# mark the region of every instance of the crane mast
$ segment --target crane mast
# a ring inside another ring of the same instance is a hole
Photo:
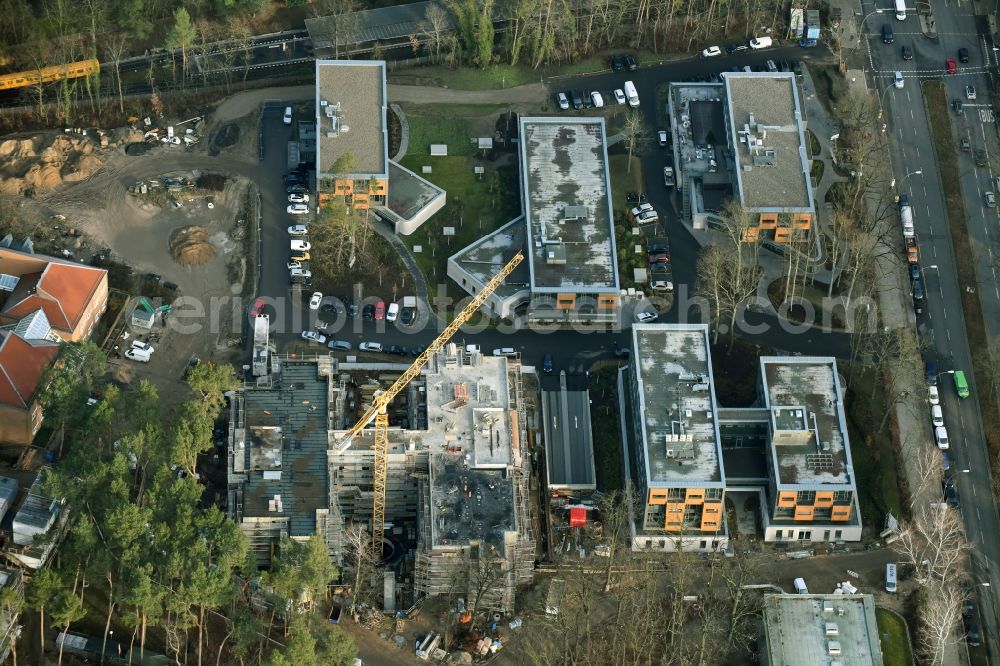
[[[387,473],[388,427],[387,407],[412,379],[418,376],[431,357],[437,354],[462,326],[467,323],[525,257],[519,250],[507,263],[454,318],[428,347],[390,387],[374,397],[372,403],[356,424],[346,431],[337,442],[336,453],[340,453],[349,448],[354,438],[374,420],[375,439],[374,443],[372,545],[373,551],[378,548],[384,523],[386,495],[385,490]]]

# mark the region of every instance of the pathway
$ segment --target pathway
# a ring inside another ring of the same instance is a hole
[[[398,104],[392,103],[390,106],[391,110],[395,113],[400,123],[401,129],[400,141],[398,150],[392,158],[392,161],[397,162],[407,153],[409,140],[409,130],[408,121],[404,111]]]
[[[410,272],[413,278],[415,295],[420,303],[426,304],[428,315],[432,317],[438,317],[431,306],[427,282],[423,272],[420,268],[410,250],[389,226],[388,224],[380,220],[371,225],[374,230],[391,244]]]

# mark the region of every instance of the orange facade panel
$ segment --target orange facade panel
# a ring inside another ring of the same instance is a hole
[[[779,216],[775,213],[761,213],[757,225],[762,229],[774,229],[778,227]]]
[[[796,506],[795,511],[794,520],[801,521],[812,520],[814,515],[814,507],[806,505],[807,506]]]
[[[780,491],[778,497],[777,506],[782,507],[793,507],[796,503],[796,493],[792,491]]]
[[[685,503],[689,505],[701,505],[704,501],[704,489],[689,489],[686,490]]]
[[[619,298],[617,295],[607,294],[597,296],[597,310],[602,311],[612,310],[616,309],[619,303]]]
[[[647,504],[652,505],[665,505],[667,502],[667,490],[651,489],[648,493]]]
[[[556,301],[556,309],[571,309],[575,306],[576,296],[575,294],[558,294]]]
[[[851,506],[833,506],[831,514],[831,520],[838,521],[846,521],[851,519]]]
[[[826,491],[816,492],[815,501],[815,506],[820,507],[828,507],[832,506],[833,502],[833,492]]]

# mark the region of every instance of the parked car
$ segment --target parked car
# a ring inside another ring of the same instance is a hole
[[[603,108],[604,104],[603,98],[600,92],[596,91],[592,91],[590,94],[591,99],[594,107],[599,108]]]
[[[702,50],[701,55],[704,58],[714,57],[722,54],[722,49],[718,46],[711,46]]]
[[[148,354],[152,354],[155,350],[153,346],[146,342],[139,340],[133,340],[130,346],[130,349],[137,350],[144,353]]]
[[[749,45],[751,49],[757,50],[771,47],[773,43],[772,37],[765,36],[764,37],[754,38],[749,41]]]
[[[502,348],[495,348],[493,351],[493,356],[497,356],[510,357],[516,355],[516,350],[511,347],[504,347]]]
[[[375,308],[374,304],[367,304],[363,306],[362,313],[362,318],[366,320],[374,320]]]
[[[649,322],[654,321],[658,318],[659,314],[654,310],[649,310],[647,311],[642,311],[635,314],[635,320],[640,323],[645,323]]]
[[[818,44],[818,40],[813,38],[804,38],[799,41],[798,45],[803,48],[815,48]]]
[[[299,251],[291,254],[290,258],[292,262],[305,262],[310,260],[310,254],[307,252]]]
[[[309,213],[309,207],[304,204],[289,204],[286,209],[287,213],[293,215],[301,215]]]
[[[401,311],[399,319],[401,325],[408,326],[412,324],[415,318],[416,314],[414,309],[410,308],[406,308]]]
[[[399,312],[399,305],[394,302],[389,304],[386,314],[386,320],[389,322],[394,322],[398,318]]]
[[[953,508],[958,508],[960,504],[953,481],[950,478],[945,480],[944,484],[944,500]]]
[[[381,343],[377,342],[370,342],[366,341],[359,344],[359,350],[363,351],[374,352],[382,352],[382,347]]]
[[[374,307],[374,320],[383,320],[385,317],[385,304],[383,300],[378,300]]]
[[[931,411],[932,425],[936,427],[944,425],[943,413],[942,409],[940,405],[931,405]]]
[[[928,386],[928,400],[931,405],[938,405],[940,401],[938,389],[936,386]]]
[[[909,274],[911,280],[916,280],[920,278],[921,272],[921,268],[918,263],[914,263],[909,265]]]
[[[733,43],[726,46],[726,53],[730,55],[744,51],[749,50],[749,48],[746,44],[740,43]]]
[[[287,269],[289,270],[303,268],[302,262],[297,261],[288,261],[287,264]]]
[[[350,342],[342,340],[330,340],[328,344],[328,348],[335,351],[350,351],[354,348]]]
[[[314,292],[311,296],[309,302],[309,310],[318,310],[320,306],[323,299],[323,294],[320,292]]]
[[[569,98],[567,96],[565,92],[559,92],[556,97],[556,99],[558,106],[561,110],[569,110],[570,106]]]
[[[626,104],[626,97],[622,89],[619,88],[614,90],[614,96],[617,104],[622,105]]]
[[[930,386],[937,386],[938,378],[938,366],[936,361],[927,361],[925,364],[925,373],[927,381]]]
[[[332,312],[339,315],[345,313],[345,307],[342,299],[336,296],[331,295],[323,297],[319,307],[320,311],[325,312]]]
[[[289,106],[285,108],[283,116],[283,124],[288,125],[292,125],[292,108],[293,107]]]
[[[127,359],[148,364],[151,358],[151,354],[135,349],[128,349],[124,355]]]
[[[302,339],[313,343],[322,344],[326,344],[326,336],[321,333],[317,331],[303,331],[301,335]]]
[[[936,443],[939,449],[944,450],[949,449],[949,439],[946,427],[944,426],[937,426],[934,430]]]
[[[634,218],[645,212],[654,210],[653,206],[648,203],[641,203],[640,205],[633,208],[630,211],[631,216]]]
[[[621,71],[625,69],[625,65],[622,56],[612,54],[609,59],[609,64],[612,71]]]
[[[665,147],[668,142],[668,133],[663,130],[659,130],[657,134],[658,142],[661,147]]]
[[[979,647],[981,644],[981,639],[978,624],[972,619],[968,618],[964,618],[964,622],[966,631],[966,642],[971,647]]]
[[[969,62],[969,50],[963,47],[958,50],[958,61],[964,64]]]
[[[651,223],[659,221],[658,213],[654,210],[649,210],[643,212],[636,216],[636,221],[642,223]]]
[[[637,61],[633,55],[629,54],[622,54],[622,60],[625,66],[625,69],[629,71],[635,71],[637,68]]]
[[[288,234],[295,236],[303,236],[308,235],[308,226],[300,224],[298,225],[291,225],[287,228]]]
[[[311,278],[311,271],[306,269],[292,269],[290,272],[290,276],[294,278]]]
[[[292,239],[290,242],[290,249],[293,251],[307,251],[311,250],[311,245],[308,241],[297,239]]]
[[[256,317],[262,314],[265,306],[265,298],[257,298],[252,305],[250,309],[250,317]]]
[[[990,208],[995,208],[997,205],[997,199],[996,194],[992,191],[985,191],[984,197],[985,205]]]
[[[310,199],[308,194],[295,192],[296,193],[288,193],[288,203],[308,203]]]
[[[570,91],[570,96],[573,108],[576,110],[581,110],[584,105],[582,94],[577,90]]]
[[[551,353],[546,353],[543,358],[542,365],[542,369],[544,373],[552,373],[554,365],[553,360]]]

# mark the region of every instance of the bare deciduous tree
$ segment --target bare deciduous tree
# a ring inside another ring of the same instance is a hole
[[[958,641],[958,635],[955,630],[960,618],[964,594],[953,581],[935,581],[924,590],[921,606],[918,610],[918,626],[917,633],[918,651],[923,654],[927,664],[937,666],[945,664],[945,654],[947,647]]]
[[[638,111],[630,111],[626,113],[623,131],[625,135],[625,145],[628,157],[627,173],[631,173],[632,156],[641,154],[649,144],[650,140],[650,135],[642,113]]]
[[[934,502],[913,508],[913,516],[910,521],[901,523],[897,539],[891,546],[908,563],[915,567],[918,581],[925,582],[931,580],[956,580],[963,571],[967,553],[972,547],[966,539],[962,523],[958,513],[943,503]]]

